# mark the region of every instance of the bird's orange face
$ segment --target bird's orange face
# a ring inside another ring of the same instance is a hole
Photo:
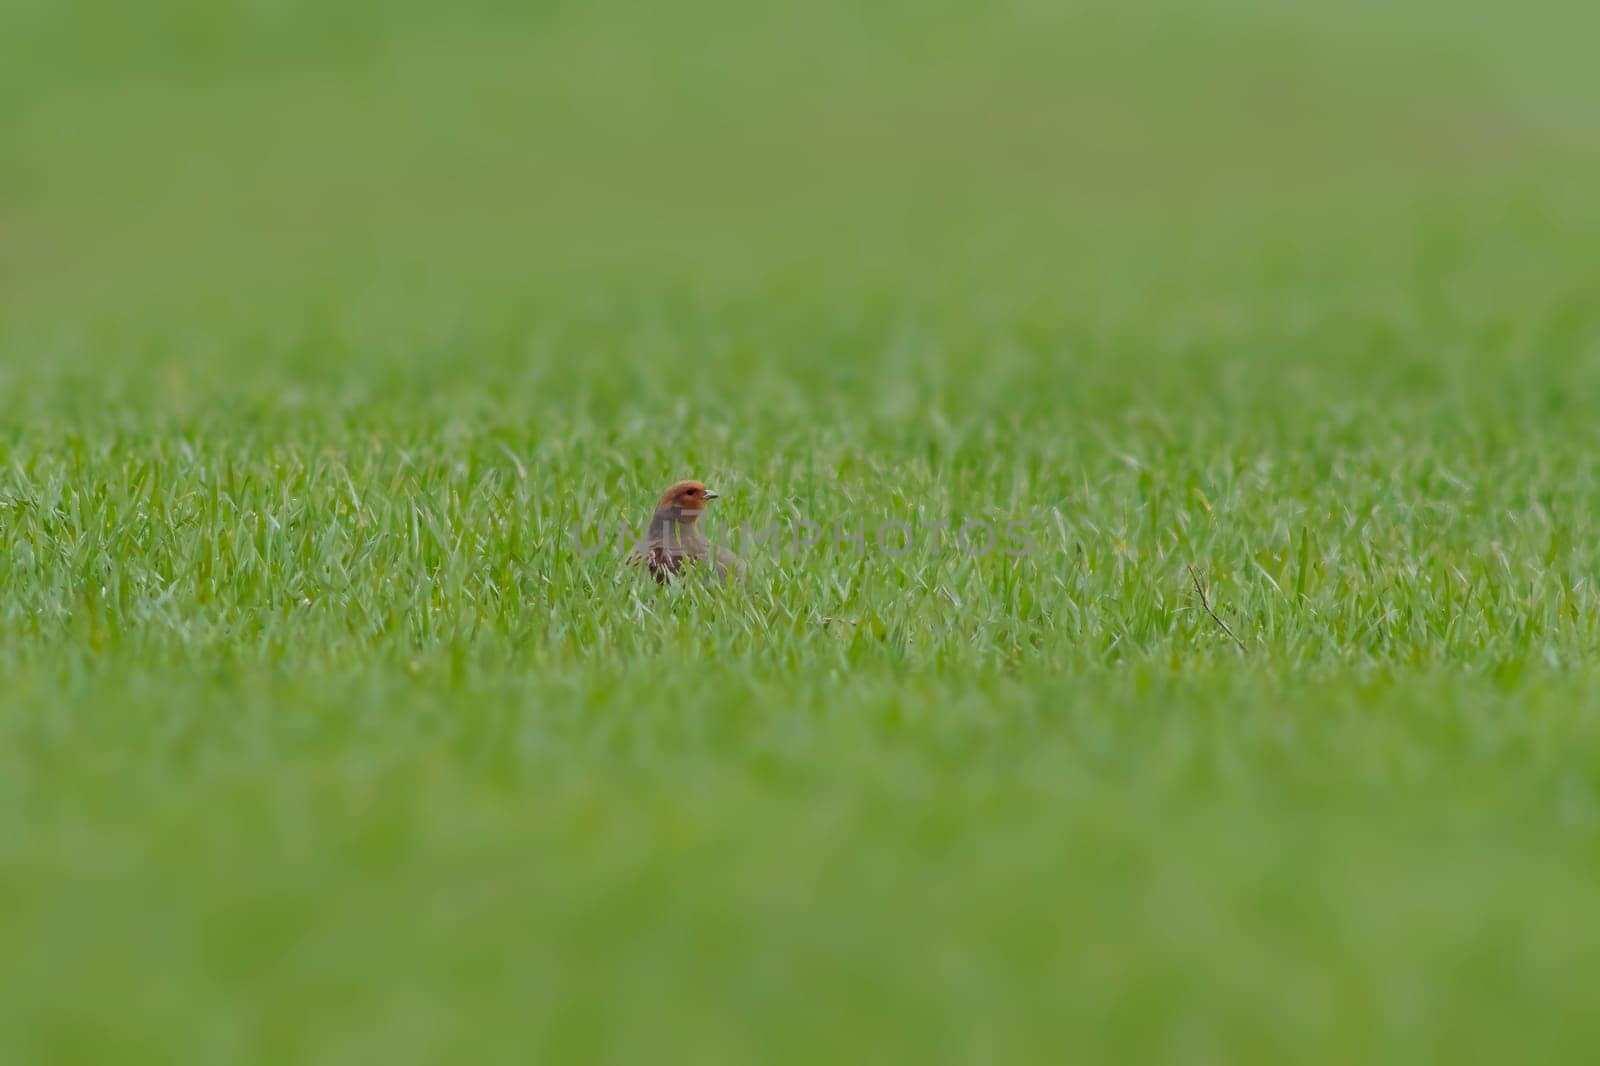
[[[683,481],[674,485],[665,492],[658,504],[658,511],[670,510],[680,516],[683,521],[692,522],[700,516],[709,500],[716,499],[718,494],[706,488],[703,483],[696,481]]]

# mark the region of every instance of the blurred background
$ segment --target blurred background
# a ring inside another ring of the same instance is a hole
[[[1571,351],[1595,286],[1600,127],[1589,47],[1598,18],[1582,0],[1546,0],[1530,12],[1483,4],[1226,0],[1201,6],[1174,2],[688,3],[223,3],[6,1],[0,49],[0,251],[6,384],[38,405],[104,392],[169,408],[298,383],[380,390],[385,382],[475,404],[486,381],[528,410],[559,397],[597,412],[673,394],[689,372],[723,404],[747,390],[826,387],[853,404],[862,383],[993,408],[1062,398],[1062,374],[1083,394],[1115,401],[1130,388],[1359,393],[1376,377],[1398,388],[1437,387],[1460,371]],[[1492,306],[1512,299],[1530,310],[1526,329],[1496,319]]]

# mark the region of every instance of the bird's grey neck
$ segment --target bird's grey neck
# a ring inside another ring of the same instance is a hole
[[[649,534],[652,539],[697,540],[701,536],[695,526],[697,515],[692,518],[685,518],[679,510],[674,508],[661,508],[654,513],[650,525]]]

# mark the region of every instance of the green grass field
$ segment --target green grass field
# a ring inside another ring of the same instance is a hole
[[[1600,1034],[1600,93],[1595,5],[1285,0],[740,4],[105,3],[0,3],[0,1063],[1588,1062]],[[814,520],[831,531],[824,548],[751,550],[748,581],[658,588],[611,551],[577,551],[574,525],[643,521],[662,487],[688,476],[716,487],[712,533]],[[1032,551],[971,557],[921,536],[904,556],[871,545],[881,522],[1026,522]],[[832,544],[832,525],[868,529],[868,551]],[[1241,648],[1201,609],[1191,569]]]

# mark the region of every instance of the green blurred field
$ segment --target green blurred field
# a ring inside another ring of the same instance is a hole
[[[1334,2],[769,4],[4,2],[0,20],[0,1062],[1427,1062],[1591,1060],[1600,1044],[1600,594],[1600,97],[1594,5]],[[1027,557],[761,550],[744,586],[656,588],[606,553],[573,550],[574,523],[639,521],[667,482],[695,475],[721,491],[712,529],[795,521],[1026,520],[1038,539]],[[1197,611],[1192,566],[1246,651]]]

